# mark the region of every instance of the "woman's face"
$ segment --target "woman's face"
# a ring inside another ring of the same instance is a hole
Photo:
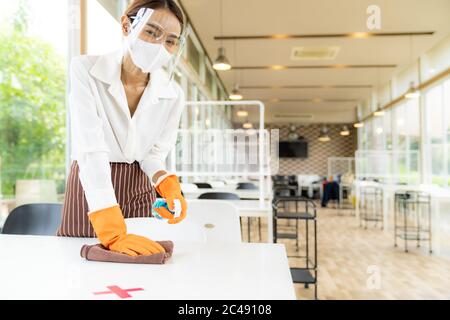
[[[158,9],[153,12],[148,21],[146,21],[139,35],[139,38],[144,41],[151,43],[162,43],[170,53],[174,53],[180,46],[181,24],[175,15],[169,9]],[[128,34],[125,28],[124,30],[124,35]]]

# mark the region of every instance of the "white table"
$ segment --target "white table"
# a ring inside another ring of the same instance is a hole
[[[242,217],[257,217],[272,218],[272,208],[269,201],[265,200],[262,206],[258,200],[225,200],[231,203],[236,206],[239,211],[239,215]]]
[[[234,188],[224,187],[226,188],[210,188],[200,189],[188,191],[183,191],[183,193],[186,199],[193,199],[198,198],[201,194],[211,192],[222,192],[233,193],[237,194],[240,198],[253,199],[259,199],[259,190],[249,190],[243,189],[237,190]],[[266,194],[266,196],[265,194],[266,199],[270,196]]]
[[[284,244],[257,244],[253,243],[225,244],[175,243],[174,256],[164,265],[143,265],[108,263],[87,261],[79,256],[81,245],[96,243],[96,239],[0,235],[0,299],[122,299],[114,293],[105,293],[110,291],[107,287],[116,286],[123,290],[136,289],[128,292],[130,299],[256,299],[296,299]],[[97,291],[105,294],[96,295]]]

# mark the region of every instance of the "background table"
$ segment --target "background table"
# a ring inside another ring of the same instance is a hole
[[[235,244],[226,243],[222,244],[176,243],[173,258],[164,265],[143,265],[108,263],[87,261],[80,257],[80,248],[85,243],[95,244],[97,239],[22,236],[0,235],[0,299],[122,299],[112,292],[95,296],[94,292],[109,292],[108,286],[117,286],[121,289],[137,289],[128,292],[132,299],[296,299],[295,293],[284,245],[247,243]]]
[[[273,243],[273,213],[270,201],[265,200],[262,206],[259,200],[226,200],[228,201],[237,207],[240,217],[244,217],[253,218],[251,217],[266,218],[267,220],[267,243]]]
[[[186,199],[194,199],[198,198],[201,194],[211,192],[226,192],[233,193],[237,194],[240,198],[245,199],[250,199],[255,200],[259,199],[259,190],[248,190],[244,189],[240,190],[237,190],[233,188],[215,188],[203,189],[199,189],[194,191],[183,191],[184,194]],[[268,200],[269,196],[267,193],[264,197]]]

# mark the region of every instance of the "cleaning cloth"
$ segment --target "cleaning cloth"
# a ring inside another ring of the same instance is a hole
[[[148,264],[163,264],[172,256],[174,245],[172,241],[156,241],[165,249],[166,253],[159,253],[148,255],[140,255],[135,257],[121,253],[108,250],[100,244],[92,245],[84,245],[81,249],[80,255],[87,260],[105,262],[127,263]]]

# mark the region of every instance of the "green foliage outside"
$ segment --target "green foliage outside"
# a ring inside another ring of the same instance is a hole
[[[11,30],[0,30],[0,173],[1,185],[0,194],[11,195],[15,194],[15,182],[19,179],[53,179],[57,181],[58,194],[64,191],[66,129],[65,124],[65,101],[66,81],[65,58],[59,55],[50,44],[43,40],[29,35],[27,31],[27,19],[26,2],[21,0],[21,5],[13,20]]]

